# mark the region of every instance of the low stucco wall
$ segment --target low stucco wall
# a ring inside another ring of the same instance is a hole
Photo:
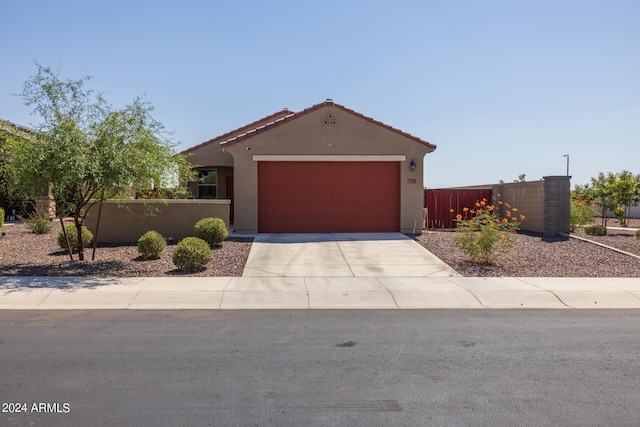
[[[230,200],[222,200],[170,199],[172,200],[107,200],[103,205],[98,239],[98,243],[124,243],[137,242],[140,236],[150,230],[155,230],[167,238],[176,241],[195,234],[194,229],[196,222],[203,218],[210,217],[220,217],[229,226],[229,218]],[[99,205],[95,205],[89,212],[84,223],[95,236]]]

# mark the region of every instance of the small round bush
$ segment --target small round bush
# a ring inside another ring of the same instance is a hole
[[[204,218],[196,223],[195,228],[196,237],[197,237],[205,241],[212,246],[221,244],[229,235],[226,225],[222,219],[218,218]]]
[[[4,224],[5,213],[4,209],[0,208],[0,231],[3,228]]]
[[[69,241],[72,251],[77,251],[78,247],[78,242],[76,226],[74,225],[69,225],[65,227],[65,228]],[[82,238],[82,242],[83,248],[87,246],[93,239],[93,234],[83,225],[81,230]],[[63,250],[67,251],[67,247],[65,238],[64,234],[61,229],[58,235],[58,244]]]
[[[607,230],[606,227],[601,226],[597,225],[593,225],[591,226],[585,227],[585,233],[588,235],[599,236],[603,236],[607,234]]]
[[[636,238],[640,239],[640,229],[638,230],[637,230],[635,234]]]
[[[208,243],[200,238],[194,237],[186,237],[178,243],[173,253],[172,261],[178,269],[189,272],[194,272],[204,269],[212,257],[212,252]]]
[[[159,258],[161,253],[166,247],[166,242],[164,238],[161,234],[157,232],[152,230],[147,232],[139,238],[138,243],[138,252],[146,259],[155,259]]]

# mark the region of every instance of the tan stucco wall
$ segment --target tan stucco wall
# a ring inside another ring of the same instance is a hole
[[[187,159],[191,163],[197,167],[202,168],[221,166],[233,167],[233,157],[230,155],[223,152],[222,151],[219,143],[211,143],[198,148],[190,152]]]
[[[219,167],[215,169],[217,169],[218,195],[218,199],[224,199],[228,198],[226,184],[227,178],[234,175],[232,167]]]
[[[496,185],[493,190],[494,200],[499,193],[502,196],[496,200],[501,200],[518,209],[517,215],[525,215],[525,219],[520,226],[520,230],[541,233],[544,231],[544,192],[545,180],[519,183],[507,183],[500,185]]]
[[[402,162],[400,169],[401,194],[399,230],[403,232],[412,232],[415,221],[417,230],[421,230],[423,218],[423,160],[430,148],[406,137],[334,106],[325,106],[288,122],[226,147],[226,151],[233,155],[235,171],[234,181],[235,203],[235,231],[241,233],[256,233],[258,225],[258,208],[257,191],[258,181],[257,162],[253,160],[253,155],[272,155],[277,154],[300,155],[406,155],[406,160]],[[415,171],[410,171],[410,163],[413,159],[416,165]],[[327,119],[330,124],[323,124]]]
[[[171,200],[148,200],[106,201],[103,206],[98,239],[98,243],[123,243],[136,242],[142,234],[150,230],[155,230],[167,238],[176,241],[195,234],[194,229],[196,222],[203,218],[210,217],[222,218],[229,228],[229,210],[230,202],[226,200],[215,200],[173,199]],[[86,219],[86,225],[95,235],[98,212],[97,204],[89,212]]]

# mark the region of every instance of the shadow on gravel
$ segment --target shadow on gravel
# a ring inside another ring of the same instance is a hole
[[[120,283],[116,278],[85,277],[57,277],[53,276],[45,277],[40,276],[36,277],[23,276],[21,277],[13,277],[5,276],[0,279],[0,291],[10,292],[17,291],[22,291],[30,289],[54,289],[71,291],[81,289],[95,289],[107,285],[114,285]]]
[[[50,277],[67,276],[62,278],[70,279],[74,276],[80,276],[85,279],[90,278],[85,276],[106,276],[113,275],[113,273],[123,269],[126,264],[120,261],[115,260],[97,261],[71,261],[67,260],[56,265],[40,265],[12,264],[4,265],[0,276],[43,276]]]

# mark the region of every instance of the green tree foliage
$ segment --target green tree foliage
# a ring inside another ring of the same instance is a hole
[[[631,206],[638,204],[640,195],[640,175],[634,175],[628,171],[624,170],[617,175],[617,181],[615,190],[615,194],[618,204],[618,208],[622,209],[622,212],[619,218],[622,226],[627,226],[627,219]]]
[[[153,107],[145,100],[136,98],[122,109],[115,109],[99,94],[85,87],[89,77],[76,80],[61,80],[58,71],[36,64],[37,73],[28,78],[20,95],[24,101],[42,121],[33,140],[19,141],[9,138],[4,146],[5,156],[4,170],[9,191],[33,198],[48,191],[53,195],[60,218],[64,215],[72,216],[79,235],[88,211],[105,198],[113,197],[129,189],[147,189],[153,185],[159,190],[169,190],[175,197],[187,191],[185,183],[195,176],[184,155],[176,154],[175,145],[161,123],[152,118]],[[80,244],[78,258],[84,260],[84,253]]]
[[[630,172],[626,170],[616,174],[610,172],[604,173],[600,172],[597,177],[591,179],[591,184],[583,187],[576,187],[576,191],[578,191],[586,197],[595,201],[602,209],[602,226],[606,226],[607,220],[605,211],[614,212],[621,210],[628,211],[629,207],[638,203],[640,192],[640,175],[634,175]],[[624,221],[625,215],[619,217]]]
[[[15,208],[17,215],[26,215],[29,205],[35,206],[32,200],[27,200],[19,190],[9,194],[7,187],[7,181],[3,165],[6,154],[5,144],[7,140],[11,139],[17,141],[24,141],[34,138],[33,134],[30,130],[6,121],[0,119],[0,191],[9,205],[8,213]]]

